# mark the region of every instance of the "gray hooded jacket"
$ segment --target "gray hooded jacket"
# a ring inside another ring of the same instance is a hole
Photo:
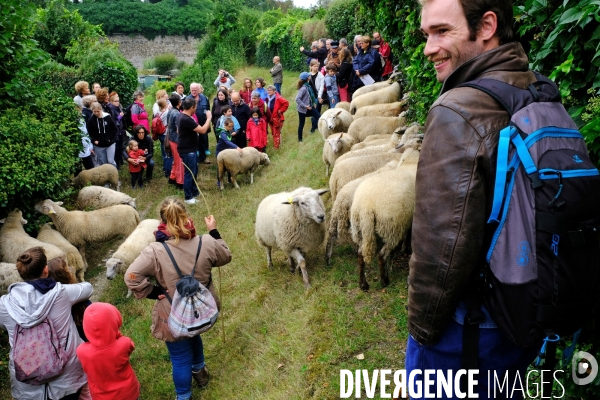
[[[86,282],[75,284],[63,285],[59,283],[44,295],[33,286],[25,282],[20,282],[11,285],[8,289],[9,293],[0,298],[0,326],[9,332],[10,356],[9,367],[12,398],[32,400],[59,399],[76,392],[87,382],[87,378],[76,355],[76,349],[82,342],[78,334],[76,326],[71,316],[71,308],[73,304],[87,299],[91,296],[93,289],[90,283]],[[65,347],[69,359],[61,375],[46,385],[36,386],[17,381],[13,361],[13,350],[15,329],[17,324],[26,327],[34,326],[47,317],[51,320],[61,343]],[[48,397],[44,396],[46,389]]]

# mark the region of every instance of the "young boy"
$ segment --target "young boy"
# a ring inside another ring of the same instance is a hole
[[[77,355],[88,378],[89,389],[94,400],[135,400],[139,398],[140,392],[140,384],[129,362],[129,357],[135,348],[133,341],[128,337],[122,335],[119,329],[122,325],[122,317],[118,309],[109,303],[96,302],[87,307],[84,314],[83,327],[85,334],[89,341],[80,345],[77,349]]]
[[[324,84],[326,88],[329,98],[329,107],[333,109],[339,101],[339,92],[336,78],[336,74],[338,69],[336,65],[332,62],[329,62],[325,68],[327,73],[324,79]]]

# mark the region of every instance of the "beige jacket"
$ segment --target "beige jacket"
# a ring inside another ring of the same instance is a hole
[[[180,279],[166,251],[161,243],[154,242],[144,249],[127,270],[124,277],[126,285],[138,299],[145,298],[153,291],[154,285],[150,280],[151,276],[155,278],[158,284],[167,289],[172,298],[176,290],[175,285]],[[225,242],[221,239],[216,240],[206,233],[202,238],[202,246],[194,275],[196,279],[210,290],[220,309],[220,303],[213,283],[209,284],[212,268],[223,266],[231,261],[231,253]],[[191,273],[198,246],[198,235],[189,240],[181,239],[176,245],[173,239],[168,240],[167,243],[183,275]],[[169,331],[167,323],[171,307],[168,298],[157,300],[152,312],[152,323],[151,330],[154,337],[160,340],[171,342],[176,340]]]

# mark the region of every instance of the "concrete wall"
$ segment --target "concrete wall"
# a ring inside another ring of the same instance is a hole
[[[118,43],[121,51],[127,59],[138,69],[142,69],[144,60],[148,59],[160,54],[167,53],[175,54],[179,60],[183,60],[188,64],[192,64],[196,56],[199,39],[191,37],[187,39],[183,36],[166,36],[162,37],[158,36],[153,40],[149,40],[140,35],[114,35],[109,37],[110,40]]]

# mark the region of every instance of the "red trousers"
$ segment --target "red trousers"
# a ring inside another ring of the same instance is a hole
[[[271,132],[273,136],[273,144],[275,149],[279,149],[281,142],[281,132],[283,125],[284,121],[278,121],[276,122],[270,122],[269,125],[271,128]]]
[[[175,180],[177,184],[183,185],[184,179],[184,169],[181,157],[179,155],[177,148],[177,143],[172,143],[172,141],[170,146],[173,158],[173,162],[171,170],[170,179]]]

